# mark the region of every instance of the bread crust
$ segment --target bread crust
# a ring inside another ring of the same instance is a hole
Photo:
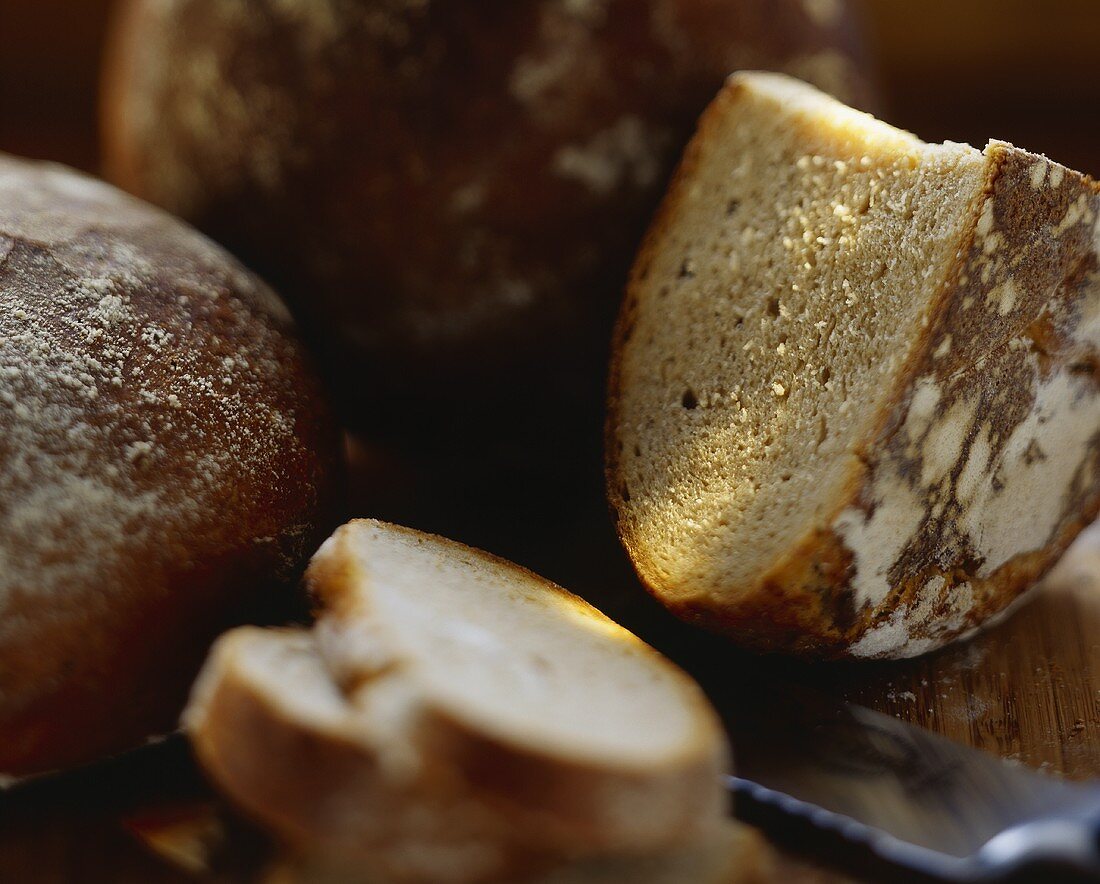
[[[986,181],[946,286],[928,312],[925,330],[914,341],[874,432],[854,455],[848,480],[829,517],[807,528],[802,538],[733,598],[717,581],[710,592],[670,603],[643,547],[621,516],[629,506],[619,478],[621,446],[618,436],[622,353],[629,344],[641,279],[655,249],[671,228],[680,199],[721,119],[732,110],[743,83],[735,78],[706,114],[636,262],[615,333],[606,430],[607,493],[624,544],[644,584],[681,617],[732,636],[749,648],[831,657],[898,657],[923,653],[969,633],[1004,610],[1048,570],[1100,507],[1100,401],[1097,397],[1097,354],[1100,342],[1093,318],[1100,296],[1097,268],[1097,217],[1100,212],[1100,188],[1089,178],[1010,145],[993,141],[986,150]],[[1035,521],[1042,541],[1030,543],[1024,511],[1045,495],[1054,500]],[[901,527],[887,528],[874,514],[883,505],[908,504]],[[1071,471],[1041,466],[1057,458],[1073,459]],[[868,566],[884,547],[892,553],[886,566]]]
[[[339,440],[317,378],[285,309],[269,289],[220,249],[176,220],[99,182],[59,167],[0,156],[0,462],[0,773],[28,775],[95,760],[171,730],[209,641],[227,625],[272,611],[331,514]]]

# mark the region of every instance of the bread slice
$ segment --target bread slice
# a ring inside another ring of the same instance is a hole
[[[315,631],[238,629],[219,640],[194,688],[184,722],[201,763],[216,784],[248,814],[300,850],[353,858],[387,879],[466,882],[515,878],[568,859],[615,854],[645,856],[695,845],[715,834],[726,806],[720,775],[728,766],[728,749],[716,716],[695,682],[650,648],[571,594],[509,563],[445,540],[377,522],[354,522],[339,530],[316,555],[307,579],[323,606]]]
[[[296,850],[353,861],[370,874],[388,880],[463,882],[491,880],[541,864],[537,851],[521,849],[505,837],[500,820],[447,771],[409,745],[410,735],[387,733],[387,721],[377,722],[346,698],[321,660],[311,632],[243,627],[226,634],[217,642],[197,682],[183,720],[197,757],[210,778],[244,813]],[[406,771],[409,763],[422,766],[413,777]]]
[[[971,631],[1003,609],[1050,566],[1098,509],[1100,289],[1097,274],[1099,186],[1083,175],[1000,141],[981,152],[964,144],[926,144],[781,74],[745,73],[734,76],[708,109],[635,264],[618,324],[610,386],[607,452],[608,491],[623,542],[644,582],[671,610],[756,648],[835,656],[893,657],[917,655]]]
[[[415,743],[498,807],[521,838],[572,851],[652,851],[689,842],[720,818],[726,801],[718,776],[728,765],[727,745],[718,718],[697,684],[661,655],[577,597],[518,566],[448,540],[370,519],[345,524],[320,548],[307,573],[306,581],[324,609],[317,626],[319,651],[356,707],[402,718],[398,727],[417,731]]]

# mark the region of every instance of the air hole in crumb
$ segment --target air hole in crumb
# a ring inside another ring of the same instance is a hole
[[[689,388],[684,391],[681,400],[682,407],[688,410],[694,410],[698,405],[698,400],[694,391]]]
[[[819,447],[826,441],[828,434],[828,429],[826,420],[822,415],[818,420],[817,446]]]
[[[780,314],[780,305],[779,298],[774,296],[768,299],[766,307],[766,311],[768,315],[774,318],[778,318]]]
[[[661,287],[658,292],[658,296],[663,298],[668,296],[670,289],[668,285]]]
[[[642,453],[639,445],[635,445],[633,448],[633,452],[635,457],[640,457]]]
[[[731,216],[736,213],[740,205],[740,201],[736,199],[732,199],[727,203],[726,212],[727,217]]]
[[[621,497],[623,502],[626,503],[630,502],[631,498],[630,492],[628,487],[625,483],[621,489]]]
[[[689,279],[695,277],[694,263],[689,259],[684,259],[681,265],[678,275],[680,279]]]
[[[780,477],[781,482],[788,482],[793,476],[789,473],[783,473]]]
[[[819,381],[822,386],[826,385],[831,378],[831,370],[829,366],[825,366],[820,369],[819,376]]]

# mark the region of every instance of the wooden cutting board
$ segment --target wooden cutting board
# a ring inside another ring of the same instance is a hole
[[[968,643],[928,657],[902,663],[840,670],[835,674],[834,689],[854,701],[887,712],[965,743],[1054,774],[1076,779],[1100,777],[1100,526],[1087,531],[1026,603],[1010,620]]]

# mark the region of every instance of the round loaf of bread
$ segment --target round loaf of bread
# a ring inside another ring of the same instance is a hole
[[[462,430],[492,437],[520,402],[575,415],[579,388],[596,415],[612,313],[634,249],[697,116],[731,69],[750,66],[788,70],[857,103],[863,99],[849,17],[841,0],[541,0],[439,3],[410,0],[221,2],[217,0],[132,0],[118,22],[106,81],[104,126],[107,169],[115,183],[196,223],[275,283],[314,332],[353,421],[411,401],[459,402],[478,413]],[[508,420],[506,432],[544,439],[560,432],[561,421],[543,420],[534,428]],[[432,436],[408,421],[390,421],[412,437]],[[438,427],[449,415],[414,408]]]
[[[70,766],[127,748],[172,727],[210,638],[281,582],[293,577],[322,530],[337,456],[337,434],[287,311],[270,289],[219,248],[174,219],[97,181],[60,167],[0,156],[0,580],[0,773],[17,776]]]

